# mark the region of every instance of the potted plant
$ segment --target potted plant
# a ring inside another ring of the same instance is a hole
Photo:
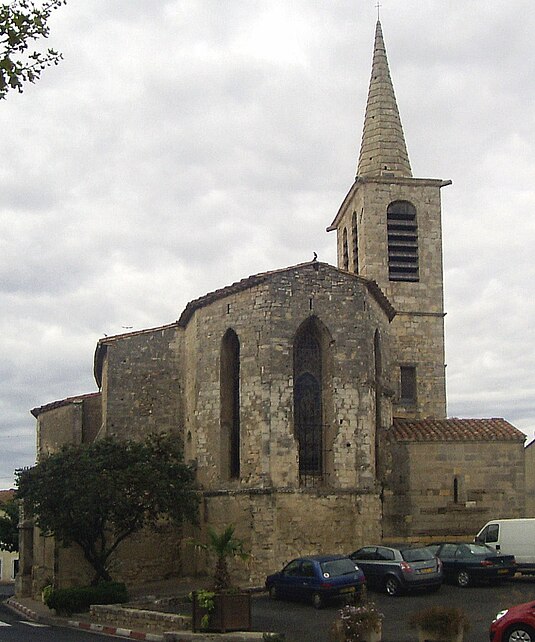
[[[242,630],[247,631],[251,629],[251,596],[249,592],[241,591],[232,587],[229,570],[229,559],[238,557],[243,560],[249,559],[250,554],[245,551],[243,542],[234,536],[235,526],[229,525],[222,532],[218,532],[208,527],[208,543],[199,543],[195,545],[215,557],[215,565],[213,577],[213,586],[211,590],[196,591],[192,592],[193,604],[193,631],[204,630],[223,632],[235,630]]]
[[[382,633],[382,626],[383,614],[379,611],[374,603],[368,600],[364,594],[362,599],[355,604],[348,604],[339,610],[331,628],[331,642],[380,642]]]
[[[469,620],[463,610],[455,607],[434,606],[412,614],[409,619],[409,624],[411,628],[417,629],[419,642],[424,642],[428,640],[434,640],[444,642],[460,642],[463,640],[464,632],[468,630],[470,626]]]

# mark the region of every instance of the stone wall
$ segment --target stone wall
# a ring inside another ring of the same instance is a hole
[[[182,437],[183,416],[182,407],[181,330],[175,325],[126,335],[103,342],[106,351],[102,389],[103,401],[103,420],[105,424],[105,434],[120,439],[143,439],[152,432],[175,432]]]
[[[37,420],[37,432],[38,454],[40,456],[57,452],[65,445],[92,442],[101,427],[101,409],[102,405],[101,394],[94,393],[53,403],[38,409]]]
[[[385,538],[417,540],[458,536],[473,538],[478,531],[488,520],[496,517],[511,518],[524,516],[524,496],[523,443],[499,442],[450,442],[407,443],[392,444],[392,471],[384,496],[384,511],[383,534]]]
[[[236,579],[244,585],[262,586],[267,575],[278,570],[286,563],[299,556],[313,554],[335,553],[348,554],[367,543],[379,541],[381,533],[380,518],[381,511],[379,494],[375,492],[312,490],[289,489],[285,491],[266,490],[262,491],[232,491],[206,494],[202,519],[203,529],[208,523],[218,531],[231,523],[236,525],[236,535],[244,540],[246,547],[252,554],[251,562],[247,565],[237,561],[231,566]]]
[[[80,401],[71,403],[50,410],[39,415],[37,425],[37,439],[39,447],[39,456],[57,452],[65,445],[82,443],[83,409],[83,402]]]
[[[162,633],[166,631],[178,631],[191,629],[191,618],[187,616],[144,609],[130,608],[118,605],[92,605],[90,609],[90,616],[100,624],[107,624],[122,628],[128,629],[133,628],[139,630],[145,630],[152,633]]]

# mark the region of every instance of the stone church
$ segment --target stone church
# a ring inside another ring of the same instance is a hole
[[[67,443],[86,443],[104,436],[140,439],[155,431],[171,432],[183,444],[185,459],[194,465],[202,498],[199,529],[233,523],[254,557],[244,580],[257,583],[295,555],[319,552],[351,552],[361,545],[393,539],[411,541],[452,536],[473,536],[489,517],[522,517],[524,510],[524,434],[502,419],[450,419],[446,417],[441,192],[452,181],[413,177],[389,69],[380,21],[376,26],[371,77],[356,177],[327,231],[336,232],[338,267],[317,260],[252,276],[190,302],[177,321],[161,327],[100,339],[95,350],[94,373],[99,392],[64,399],[31,410],[36,419],[39,458]],[[126,545],[117,562],[118,575],[127,582],[202,571],[202,564],[174,532],[165,532],[158,547],[143,545],[143,537]],[[84,581],[83,564],[73,562],[77,551],[60,549],[24,522],[19,591],[37,592],[48,577],[63,585]]]

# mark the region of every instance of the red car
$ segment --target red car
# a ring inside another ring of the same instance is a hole
[[[490,638],[491,642],[535,642],[535,600],[527,603],[514,606],[498,613],[495,618],[490,627]]]

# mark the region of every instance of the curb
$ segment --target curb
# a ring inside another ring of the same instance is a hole
[[[39,616],[36,612],[28,608],[17,602],[10,597],[5,603],[12,609],[25,616],[29,619],[39,622],[43,622],[43,618]]]
[[[31,609],[10,598],[5,603],[13,610],[31,620],[42,623],[47,623],[53,625],[79,629],[88,631],[101,633],[107,635],[121,636],[125,638],[149,642],[163,642],[164,635],[146,633],[124,628],[72,620],[62,621],[52,617],[47,617],[41,616]]]

